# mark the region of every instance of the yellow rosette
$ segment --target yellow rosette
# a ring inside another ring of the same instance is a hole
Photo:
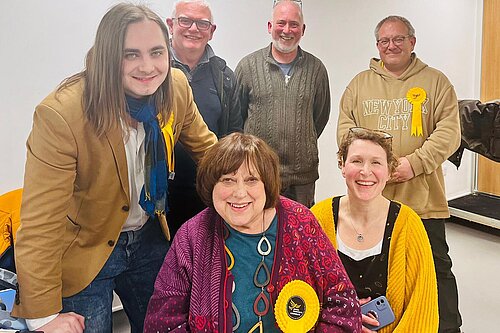
[[[274,310],[277,323],[281,330],[285,333],[298,333],[307,332],[313,328],[316,323],[319,316],[320,309],[319,300],[314,289],[310,285],[303,281],[299,280],[293,280],[285,285],[278,295]]]
[[[426,94],[425,90],[419,87],[414,87],[409,89],[406,96],[407,100],[412,104],[412,116],[411,131],[411,135],[416,136],[423,136],[422,121],[422,105],[426,99]]]

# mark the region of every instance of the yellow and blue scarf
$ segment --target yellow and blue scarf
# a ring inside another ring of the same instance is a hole
[[[154,214],[161,215],[167,211],[167,166],[164,140],[157,116],[158,112],[156,109],[153,98],[149,98],[137,99],[126,95],[127,107],[127,111],[133,119],[143,123],[145,134],[145,142],[144,185],[141,191],[139,203],[143,210],[150,216]]]

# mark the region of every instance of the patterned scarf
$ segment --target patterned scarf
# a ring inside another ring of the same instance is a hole
[[[157,111],[152,98],[137,99],[126,95],[127,107],[127,111],[133,119],[143,123],[145,134],[145,160],[144,185],[141,191],[139,203],[143,210],[150,216],[154,214],[160,215],[164,214],[168,208],[166,199],[167,193],[167,165],[164,139],[159,124],[157,117]]]

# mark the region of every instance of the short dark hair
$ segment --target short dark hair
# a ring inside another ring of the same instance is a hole
[[[240,133],[236,132],[229,135],[223,138],[210,149],[201,160],[197,172],[197,190],[200,197],[207,206],[214,208],[212,194],[215,186],[222,176],[228,174],[236,172],[243,163],[254,166],[261,180],[264,184],[266,196],[266,201],[264,209],[275,208],[279,200],[280,186],[279,160],[277,155],[272,148],[261,139],[253,135]]]
[[[366,128],[356,127],[357,128],[350,129],[344,136],[339,146],[339,149],[337,153],[338,164],[339,168],[343,167],[347,158],[348,151],[351,144],[356,140],[363,140],[370,141],[382,147],[386,153],[388,166],[390,175],[394,173],[399,163],[397,158],[392,150],[392,136],[384,136],[385,132],[367,129]],[[356,129],[355,131],[352,129]]]

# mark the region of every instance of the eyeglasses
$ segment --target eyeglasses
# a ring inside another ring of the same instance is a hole
[[[300,6],[301,9],[302,7],[302,0],[289,0],[296,3]],[[274,0],[273,3],[273,8],[280,2],[284,0]]]
[[[210,21],[206,20],[195,20],[185,17],[180,17],[176,18],[173,18],[173,20],[177,20],[178,25],[181,27],[185,28],[189,28],[191,27],[193,23],[195,23],[198,30],[203,31],[209,30],[211,28],[212,24]]]
[[[359,135],[368,134],[374,134],[382,138],[383,139],[391,140],[392,141],[393,136],[389,133],[379,130],[375,130],[369,129],[362,127],[353,127],[349,129],[349,134]]]
[[[397,46],[401,46],[404,42],[406,38],[411,37],[410,35],[405,35],[407,36],[396,36],[392,38],[381,38],[378,40],[377,41],[377,45],[384,48],[388,47],[391,41],[392,41],[393,44]]]

